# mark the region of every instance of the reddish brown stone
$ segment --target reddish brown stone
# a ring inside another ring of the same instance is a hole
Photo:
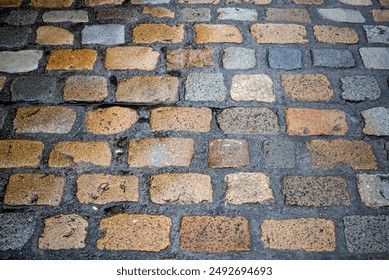
[[[244,167],[250,165],[250,157],[248,151],[248,144],[246,140],[236,139],[221,139],[219,140],[213,140],[209,141],[208,163],[209,167],[213,168]]]
[[[210,46],[206,46],[201,49],[192,49],[184,50],[186,49],[171,50],[167,52],[167,69],[181,69],[187,67],[197,67],[212,66],[214,65],[214,61],[212,57],[214,50],[214,48]]]

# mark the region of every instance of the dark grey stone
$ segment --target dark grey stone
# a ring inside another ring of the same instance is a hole
[[[267,140],[263,142],[262,149],[264,156],[265,161],[267,166],[274,168],[293,168],[295,165],[295,150],[294,143],[289,141],[279,140]]]
[[[355,66],[355,62],[352,54],[349,50],[329,49],[318,49],[312,50],[313,62],[314,66],[320,67],[339,68],[350,68]]]
[[[358,75],[354,76],[350,76],[341,78],[342,85],[341,86],[342,90],[341,95],[344,100],[356,101],[375,100],[379,98],[381,94],[381,90],[377,81],[373,76],[367,76]]]
[[[99,20],[103,21],[107,20],[112,21],[110,20],[119,21],[125,21],[132,22],[137,20],[139,16],[138,12],[134,9],[128,8],[108,8],[106,9],[102,9],[97,11],[97,17],[96,15],[97,20]]]
[[[351,253],[385,253],[389,252],[389,216],[382,215],[380,216],[352,216],[344,217],[345,232],[346,242],[348,249]]]
[[[27,25],[34,24],[35,21],[38,15],[38,12],[34,10],[12,10],[9,15],[5,21],[7,23],[10,25],[18,25],[16,26],[23,25]]]
[[[35,223],[34,218],[32,214],[18,213],[2,213],[0,216],[0,251],[13,250],[17,250],[21,249],[27,242],[31,237],[34,231]]]
[[[14,101],[37,101],[41,102],[56,101],[60,100],[60,90],[58,85],[56,79],[51,77],[33,76],[29,76],[27,77],[19,77],[15,79],[11,85],[11,99]]]
[[[269,51],[268,59],[269,63],[269,66],[274,69],[278,69],[289,70],[298,69],[302,68],[302,54],[300,50],[299,49],[289,48],[271,48]]]
[[[1,27],[0,30],[0,47],[12,48],[13,47],[22,47],[26,45],[27,43],[28,37],[31,32],[31,28],[25,27]]]
[[[7,111],[5,109],[1,108],[0,109],[0,129],[1,129],[4,123],[4,121],[7,115]]]

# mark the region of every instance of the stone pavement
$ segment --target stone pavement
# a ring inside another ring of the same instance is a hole
[[[76,0],[0,0],[0,259],[389,259],[389,0]]]

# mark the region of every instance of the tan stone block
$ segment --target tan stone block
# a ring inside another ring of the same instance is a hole
[[[374,10],[371,10],[372,15],[375,22],[389,22],[389,9],[383,9],[379,10],[377,9],[372,9]]]
[[[161,18],[174,18],[175,16],[174,10],[173,12],[172,10],[162,7],[144,7],[143,9],[143,13],[146,14],[148,14],[154,17]]]
[[[97,110],[88,112],[86,119],[86,130],[88,133],[99,134],[105,134],[103,135],[122,133],[128,129],[138,121],[138,116],[136,111],[128,108],[114,106],[114,107],[98,109]]]
[[[114,202],[137,202],[139,198],[138,178],[134,176],[119,176],[108,174],[81,174],[77,180],[77,198],[81,203],[94,204],[98,204],[102,205]]]
[[[96,102],[101,102],[108,97],[108,88],[107,81],[104,77],[94,76],[72,76],[67,79],[65,84],[63,97],[64,101],[73,101]]]
[[[92,6],[109,5],[120,5],[125,1],[123,0],[84,0],[86,6]]]
[[[6,190],[3,203],[6,205],[22,206],[20,205],[47,205],[56,206],[60,204],[65,184],[65,178],[51,174],[21,173],[11,175]]]
[[[209,175],[189,173],[183,174],[164,174],[152,176],[150,184],[150,198],[153,203],[160,204],[194,204],[207,202],[210,203],[213,201],[213,191],[211,182],[211,178]]]
[[[231,89],[231,98],[236,101],[248,101],[271,102],[275,102],[275,95],[273,91],[273,83],[270,77],[264,74],[255,74],[253,75],[237,75],[233,76],[232,80]]]
[[[237,27],[232,25],[218,24],[194,24],[195,34],[195,40],[197,44],[210,43],[242,43],[243,37],[240,31]]]
[[[40,163],[44,146],[43,142],[39,141],[17,140],[0,140],[0,168],[26,167],[38,167]]]
[[[2,0],[0,3],[0,7],[8,8],[9,7],[17,7],[21,6],[21,5],[23,1],[24,0]]]
[[[226,3],[249,3],[257,5],[267,5],[271,3],[273,1],[271,0],[226,0]]]
[[[97,241],[97,248],[100,250],[131,250],[153,252],[159,252],[170,246],[170,231],[172,224],[171,219],[165,216],[160,215],[136,214],[119,214],[114,216],[102,219],[100,223],[100,230],[104,231],[104,236]]]
[[[51,54],[47,65],[46,66],[46,70],[93,70],[94,65],[97,57],[97,51],[90,49],[80,49],[76,50],[68,49],[62,49],[60,50],[55,50],[51,51]]]
[[[67,29],[53,26],[41,26],[37,28],[36,43],[42,45],[73,45],[74,40],[74,36],[73,33],[68,30]]]
[[[309,13],[306,9],[293,9],[289,8],[287,9],[273,8],[270,8],[266,9],[266,20],[269,21],[281,21],[302,22],[311,22],[311,19]]]
[[[180,24],[173,26],[169,26],[165,24],[143,24],[136,26],[133,30],[133,42],[136,43],[179,43],[183,41],[184,37],[184,25]]]
[[[214,65],[214,61],[212,56],[214,52],[214,48],[210,46],[206,46],[201,49],[189,49],[187,50],[183,49],[171,50],[167,51],[166,59],[167,61],[167,69],[181,69],[187,67],[197,67],[212,66]]]
[[[216,140],[209,140],[208,163],[209,167],[214,168],[219,168],[244,167],[250,165],[250,158],[248,150],[248,144],[246,140],[236,139],[220,139]]]
[[[303,25],[293,24],[253,24],[250,28],[251,33],[255,39],[257,43],[283,44],[306,44],[310,42],[305,38],[307,35],[305,27]]]
[[[141,47],[134,46],[130,47],[117,47],[107,48],[106,53],[105,63],[105,67],[110,70],[136,70],[134,69],[143,70],[154,70],[158,61],[159,56],[159,52],[153,51],[153,49],[149,47]]]
[[[336,44],[355,44],[359,42],[359,38],[355,30],[355,29],[347,27],[325,26],[314,26],[313,28],[315,36],[318,41],[327,43]]]
[[[36,8],[67,8],[71,6],[73,4],[74,0],[30,0],[30,6]]]

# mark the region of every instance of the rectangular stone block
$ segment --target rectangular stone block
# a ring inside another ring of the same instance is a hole
[[[57,23],[64,22],[81,23],[85,23],[89,21],[89,19],[87,11],[81,10],[64,10],[60,11],[55,11],[45,12],[42,17],[43,21],[46,22]]]
[[[77,50],[67,49],[63,49],[61,50],[55,50],[51,51],[51,54],[48,62],[46,66],[46,70],[93,70],[94,65],[97,58],[97,51],[92,49],[81,49]]]
[[[86,25],[82,31],[82,44],[90,44],[111,45],[125,44],[125,26],[117,24],[107,24],[103,25]]]
[[[240,43],[243,41],[243,37],[240,31],[237,27],[233,25],[215,24],[194,24],[195,36],[195,40],[197,44],[212,43]]]
[[[135,43],[147,44],[154,43],[158,43],[173,44],[182,42],[184,38],[184,24],[179,24],[171,26],[164,24],[140,24],[133,29],[133,36],[132,41]]]
[[[38,167],[40,163],[42,157],[42,153],[44,148],[44,143],[40,141],[16,140],[0,140],[0,168],[26,167]]]
[[[31,72],[32,71],[38,69],[39,60],[42,59],[43,51],[39,50],[24,50],[22,51],[18,51],[14,52],[10,51],[6,51],[0,52],[0,72],[13,73]]]
[[[359,49],[359,52],[362,58],[365,68],[375,70],[375,69],[380,70],[385,70],[389,69],[389,48],[375,47],[365,47]]]
[[[250,158],[248,150],[248,144],[246,140],[238,139],[219,139],[215,140],[209,140],[208,159],[208,163],[209,167],[214,168],[229,168],[244,167],[250,165]]]
[[[106,49],[105,67],[110,70],[136,70],[134,69],[142,70],[146,70],[150,71],[155,69],[160,54],[149,47],[140,47],[135,46],[131,47],[115,47]]]
[[[305,38],[307,35],[305,26],[296,24],[261,24],[257,23],[250,26],[250,31],[257,43],[264,44],[264,43],[269,44],[305,44],[309,43],[309,40]]]
[[[338,68],[351,68],[355,66],[355,62],[352,54],[350,50],[344,49],[314,49],[310,52],[312,52],[313,61],[313,65],[317,67]]]

